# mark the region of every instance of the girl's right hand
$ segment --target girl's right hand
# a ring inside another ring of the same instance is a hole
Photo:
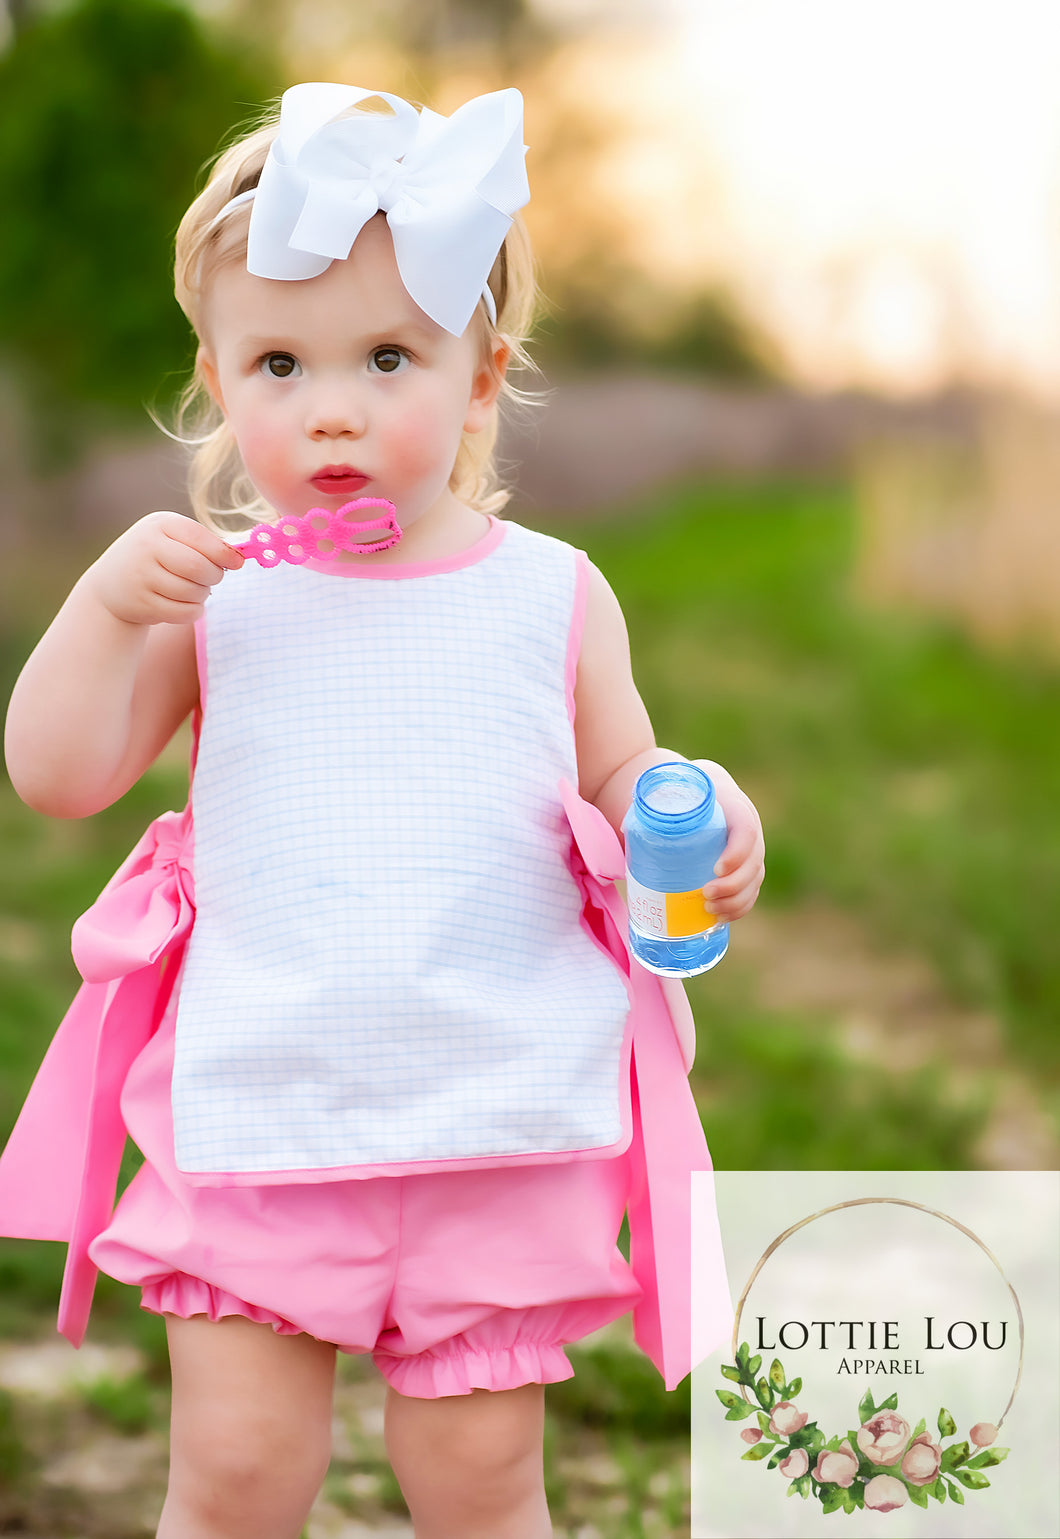
[[[85,583],[94,596],[115,618],[136,625],[191,624],[200,618],[210,588],[222,579],[225,569],[239,570],[245,558],[202,524],[174,512],[160,511],[146,515],[121,535],[85,574]]]

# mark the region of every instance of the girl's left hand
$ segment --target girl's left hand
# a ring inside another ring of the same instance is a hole
[[[763,830],[756,808],[723,767],[711,761],[696,760],[711,777],[728,826],[728,841],[717,863],[715,878],[702,889],[710,907],[720,920],[731,921],[745,916],[754,905],[765,875]]]

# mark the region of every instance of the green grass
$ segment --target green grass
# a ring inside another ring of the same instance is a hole
[[[1060,907],[1060,820],[1055,809],[1060,757],[1060,675],[1032,660],[987,658],[945,625],[862,611],[849,593],[858,532],[852,498],[844,488],[741,485],[679,492],[659,511],[633,509],[621,522],[563,529],[600,564],[624,604],[636,673],[661,743],[729,765],[759,804],[767,830],[769,871],[763,902],[791,906],[823,900],[856,915],[886,948],[917,951],[930,960],[957,1001],[998,1015],[1012,1058],[1035,1075],[1060,1066],[1060,953],[1054,930]]]

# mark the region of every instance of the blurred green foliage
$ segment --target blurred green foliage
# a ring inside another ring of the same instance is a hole
[[[5,210],[4,238],[0,244],[0,350],[14,366],[27,394],[42,449],[50,456],[71,456],[78,406],[96,402],[120,420],[143,415],[143,403],[172,393],[191,360],[190,331],[172,296],[172,243],[182,213],[195,193],[198,170],[236,123],[257,111],[278,86],[274,68],[256,40],[228,40],[207,30],[182,7],[167,0],[81,0],[77,5],[29,22],[0,60],[0,204]]]
[[[121,1379],[104,1376],[84,1386],[81,1391],[82,1401],[105,1423],[127,1436],[135,1436],[159,1421],[165,1422],[168,1418],[160,1416],[159,1398],[143,1373],[135,1373]]]
[[[730,765],[763,810],[769,850],[764,902],[792,907],[821,899],[859,917],[883,950],[913,951],[928,958],[959,1002],[997,1015],[1011,1055],[1036,1075],[1060,1064],[1060,952],[1055,943],[1055,916],[1060,910],[1060,826],[1054,798],[1060,755],[1060,675],[1041,662],[984,655],[944,622],[865,612],[849,591],[858,527],[853,497],[845,486],[739,484],[692,488],[603,525],[564,529],[603,566],[627,613],[636,675],[662,743]],[[700,980],[704,1007],[713,986]]]

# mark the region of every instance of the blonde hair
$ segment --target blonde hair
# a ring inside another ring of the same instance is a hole
[[[204,297],[213,274],[224,265],[245,259],[250,213],[249,201],[219,218],[229,200],[256,186],[279,126],[278,102],[263,120],[222,151],[211,165],[206,185],[187,210],[176,233],[175,296],[197,335],[201,338]],[[253,486],[242,464],[233,434],[209,392],[198,361],[178,404],[175,437],[193,451],[188,479],[191,504],[197,520],[220,533],[277,516]],[[512,365],[536,369],[525,349],[535,315],[538,294],[532,253],[524,224],[517,214],[487,280],[496,308],[496,324],[490,320],[484,301],[480,301],[472,321],[480,333],[483,360],[491,363],[499,342],[510,348]],[[506,505],[511,493],[501,485],[494,457],[501,409],[534,398],[504,379],[490,421],[479,433],[463,433],[449,481],[449,489],[467,505],[481,512],[496,512]],[[362,112],[371,103],[363,103],[342,116]]]

